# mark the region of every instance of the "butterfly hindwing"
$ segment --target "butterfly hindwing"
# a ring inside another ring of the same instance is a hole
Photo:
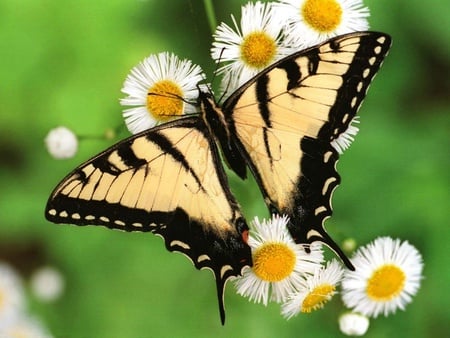
[[[369,32],[356,32],[331,39],[317,46],[294,54],[274,64],[251,79],[228,98],[221,109],[209,93],[199,91],[199,104],[200,116],[186,117],[152,128],[120,142],[79,166],[58,185],[50,196],[46,209],[46,218],[55,223],[70,223],[78,225],[99,225],[127,231],[148,231],[162,236],[167,250],[181,252],[190,258],[197,269],[208,268],[215,274],[222,323],[224,319],[223,291],[226,281],[231,277],[239,275],[244,267],[252,264],[250,248],[247,244],[248,226],[229,187],[215,141],[219,143],[225,159],[231,168],[242,178],[246,178],[246,165],[250,168],[260,187],[270,211],[274,213],[286,214],[290,217],[289,230],[297,243],[307,244],[317,240],[322,241],[336,251],[349,268],[353,265],[324,230],[324,222],[332,213],[331,200],[333,191],[340,184],[340,177],[335,168],[339,155],[334,143],[347,131],[361,104],[372,79],[378,70],[390,46],[390,36],[381,33]]]
[[[317,240],[323,241],[336,251],[348,266],[353,266],[324,230],[323,222],[332,214],[331,201],[332,193],[341,180],[335,168],[339,156],[332,143],[347,130],[364,98],[372,79],[378,70],[390,46],[390,37],[382,33],[368,32],[358,32],[337,37],[315,47],[294,54],[276,63],[245,84],[224,103],[223,112],[233,132],[234,140],[254,175],[264,195],[265,200],[271,211],[289,215],[291,221],[289,225],[290,231],[297,243],[310,243]]]
[[[174,121],[133,136],[113,146],[80,166],[67,176],[56,188],[50,197],[47,205],[46,214],[47,219],[56,223],[70,223],[78,225],[96,224],[128,231],[150,231],[163,237],[167,250],[181,252],[188,256],[197,268],[210,268],[214,273],[216,280],[222,320],[224,319],[223,296],[224,285],[231,276],[239,275],[243,267],[251,264],[250,249],[246,243],[248,227],[230,190],[219,157],[217,148],[202,119],[192,117]]]

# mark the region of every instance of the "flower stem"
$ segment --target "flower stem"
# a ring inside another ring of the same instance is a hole
[[[215,14],[214,6],[212,0],[205,0],[203,1],[205,9],[205,10],[208,20],[210,27],[212,33],[214,33],[217,25]]]

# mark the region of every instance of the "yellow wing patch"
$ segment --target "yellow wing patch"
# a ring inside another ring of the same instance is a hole
[[[174,212],[178,207],[188,212],[190,218],[200,221],[211,231],[221,235],[223,231],[235,231],[232,221],[241,216],[229,202],[228,194],[224,189],[217,172],[217,160],[211,149],[210,142],[203,133],[194,128],[188,127],[159,128],[158,135],[166,140],[172,148],[164,149],[148,135],[138,136],[127,143],[128,151],[136,158],[140,160],[139,166],[127,164],[125,156],[120,154],[121,147],[107,151],[100,157],[86,163],[66,178],[52,196],[61,195],[71,199],[104,202],[110,204],[116,204],[132,209],[137,209],[149,212]],[[107,215],[97,215],[98,220],[101,216],[111,218]],[[59,213],[68,210],[55,210]]]

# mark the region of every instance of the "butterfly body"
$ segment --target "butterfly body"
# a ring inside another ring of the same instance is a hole
[[[223,295],[225,284],[229,278],[240,275],[243,268],[252,265],[251,251],[247,243],[248,227],[239,206],[228,185],[228,181],[220,160],[218,144],[228,165],[240,178],[245,178],[247,166],[256,179],[270,212],[289,215],[289,230],[296,242],[307,245],[315,241],[322,241],[335,251],[350,269],[353,265],[326,232],[323,223],[332,213],[331,203],[332,193],[341,181],[336,169],[339,154],[333,145],[349,127],[364,97],[373,77],[379,68],[390,46],[390,38],[385,33],[357,32],[334,38],[317,46],[294,54],[267,68],[234,92],[220,108],[209,93],[199,92],[199,116],[184,117],[147,130],[120,142],[84,163],[63,179],[50,196],[45,213],[47,219],[56,223],[93,224],[130,231],[150,231],[163,237],[167,250],[182,252],[191,259],[196,268],[210,268],[215,276],[222,323],[225,317]]]
[[[245,160],[242,155],[240,150],[237,146],[236,140],[233,136],[236,132],[233,123],[226,117],[231,115],[230,114],[226,115],[222,108],[217,103],[212,95],[206,92],[201,92],[200,90],[199,95],[198,104],[200,108],[201,116],[211,133],[219,144],[225,159],[228,165],[240,178],[245,179],[246,177],[246,171],[247,165]]]

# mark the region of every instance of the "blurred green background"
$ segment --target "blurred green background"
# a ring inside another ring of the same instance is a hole
[[[323,310],[286,321],[279,314],[279,307],[255,305],[236,295],[230,282],[226,291],[227,322],[225,328],[220,325],[212,274],[208,271],[197,271],[183,255],[167,253],[161,239],[150,234],[115,232],[104,228],[55,225],[45,221],[43,212],[48,195],[62,177],[83,161],[128,134],[124,131],[114,140],[89,139],[81,142],[79,152],[71,160],[54,160],[44,148],[44,137],[51,128],[64,124],[80,135],[102,135],[108,129],[121,125],[120,88],[129,70],[147,55],[168,50],[201,65],[211,80],[215,64],[210,60],[211,33],[202,1],[57,0],[0,0],[0,258],[16,267],[26,281],[33,269],[45,264],[59,268],[66,281],[65,294],[54,303],[43,303],[29,296],[29,306],[56,337],[339,337],[337,318],[343,308],[338,296]],[[351,148],[343,156],[338,166],[343,182],[334,195],[334,217],[327,222],[328,231],[339,241],[351,236],[362,245],[378,236],[388,235],[410,241],[422,253],[425,263],[425,278],[414,302],[393,316],[374,319],[366,337],[444,337],[450,333],[448,309],[450,303],[449,286],[449,145],[450,123],[449,110],[450,28],[448,17],[450,6],[446,1],[410,1],[365,0],[371,11],[370,28],[392,34],[393,47],[361,110],[360,132]],[[249,190],[245,184],[232,177],[232,186],[249,219],[267,214],[256,189]],[[243,0],[215,1],[217,20],[231,23],[230,14],[239,17]]]

